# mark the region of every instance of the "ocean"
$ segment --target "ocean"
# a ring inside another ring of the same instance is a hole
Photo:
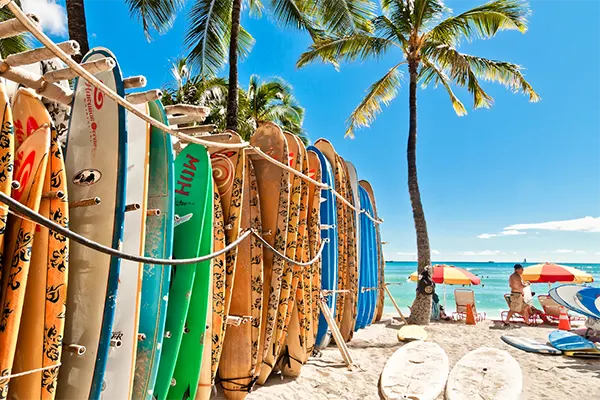
[[[499,318],[502,311],[508,310],[503,295],[509,292],[508,279],[513,270],[514,263],[453,262],[439,262],[438,264],[447,264],[468,270],[481,278],[481,285],[473,285],[469,287],[475,291],[477,311],[486,313],[488,318]],[[395,283],[388,287],[403,313],[408,313],[415,295],[416,283],[409,281],[409,275],[417,269],[417,262],[387,262],[385,269],[385,279],[387,283]],[[593,275],[594,279],[600,282],[600,264],[562,264],[561,265],[571,266],[589,273]],[[449,316],[455,309],[455,305],[453,291],[463,285],[445,285],[447,307],[444,308]],[[536,295],[548,293],[548,283],[533,283],[532,290]],[[386,294],[384,313],[396,314],[395,309]],[[437,284],[436,288],[441,304],[444,305],[444,284]],[[536,263],[521,263],[525,268]],[[537,308],[542,309],[536,299],[534,304]]]

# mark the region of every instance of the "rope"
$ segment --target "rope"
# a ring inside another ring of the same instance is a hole
[[[202,145],[207,147],[220,148],[227,148],[250,149],[256,154],[266,160],[275,165],[322,189],[330,190],[334,195],[343,201],[345,205],[349,207],[359,214],[363,213],[372,221],[378,225],[384,221],[372,217],[366,210],[357,208],[353,205],[339,193],[335,191],[333,187],[313,179],[305,175],[293,168],[272,158],[260,149],[246,142],[236,143],[219,143],[200,139],[185,134],[177,130],[173,129],[138,110],[125,99],[113,91],[73,60],[49,38],[33,22],[12,0],[0,0],[0,8],[6,6],[25,27],[45,46],[77,74],[117,103],[147,123],[166,133],[176,137],[183,141]]]
[[[305,263],[296,261],[292,259],[287,257],[283,254],[278,251],[267,242],[263,237],[259,235],[255,235],[264,245],[276,255],[284,260],[289,263],[300,266],[310,266],[320,258],[325,246],[329,241],[328,237],[322,240],[321,246],[318,252],[314,258]]]
[[[22,372],[5,376],[0,376],[0,379],[4,381],[5,380],[9,380],[14,378],[23,376],[39,372],[46,370],[57,368],[61,366],[60,362],[54,365],[43,367],[32,370]]]

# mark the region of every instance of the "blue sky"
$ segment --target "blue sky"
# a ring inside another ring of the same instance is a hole
[[[536,104],[497,85],[487,84],[484,88],[496,99],[492,109],[473,110],[465,91],[456,90],[470,112],[467,116],[459,117],[453,112],[445,91],[429,88],[418,92],[419,121],[418,160],[420,184],[434,260],[513,261],[527,257],[528,261],[600,262],[600,28],[600,1],[533,1],[531,5],[530,30],[525,34],[504,31],[494,39],[467,44],[461,50],[473,54],[514,62],[524,66],[526,76],[543,99]],[[358,131],[355,140],[344,139],[345,121],[372,82],[380,78],[401,56],[395,53],[378,60],[342,66],[339,72],[326,65],[312,65],[297,71],[295,61],[311,42],[305,34],[277,27],[268,17],[258,20],[244,16],[241,22],[257,41],[250,56],[240,64],[240,81],[244,86],[253,72],[263,77],[280,76],[293,85],[297,97],[306,110],[305,127],[313,141],[323,136],[332,141],[338,153],[355,164],[361,178],[371,181],[376,193],[379,213],[385,220],[382,230],[387,260],[413,260],[416,248],[411,209],[407,192],[405,151],[408,125],[408,92],[404,89],[369,128]],[[148,78],[149,88],[162,86],[171,80],[169,62],[187,51],[182,43],[186,27],[185,11],[179,15],[171,32],[147,42],[140,25],[131,20],[123,1],[86,0],[86,9],[91,46],[106,46],[115,53],[125,76],[143,74]],[[46,31],[56,40],[65,40],[64,11],[50,0],[24,0],[25,6],[54,18],[45,22]],[[482,2],[462,0],[446,2],[458,13]]]

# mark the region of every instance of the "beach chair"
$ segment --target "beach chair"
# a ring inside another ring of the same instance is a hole
[[[475,295],[472,289],[455,289],[454,292],[456,307],[456,311],[452,315],[454,320],[461,320],[466,318],[467,305],[471,303],[475,316],[477,322],[485,320],[486,314],[484,313],[478,313],[476,309]]]
[[[541,323],[548,322],[550,321],[544,321],[544,318],[550,319],[545,313],[541,316],[538,309],[538,312],[529,316],[529,321],[525,321],[525,318],[519,313],[514,312],[511,318],[511,321],[516,321],[520,320],[526,323],[532,324],[536,324]],[[502,311],[501,316],[501,320],[506,321],[510,308],[510,294],[508,293],[503,295],[509,309],[508,311]]]
[[[554,322],[558,321],[560,316],[560,305],[553,299],[548,295],[538,295],[538,300],[543,309],[545,314],[548,318]],[[585,317],[572,315],[567,312],[568,316],[571,321],[582,321],[586,319]]]

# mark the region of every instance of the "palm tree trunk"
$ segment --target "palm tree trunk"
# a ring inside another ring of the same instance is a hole
[[[229,77],[228,86],[227,109],[227,129],[237,131],[238,121],[238,58],[237,54],[241,7],[241,0],[233,0],[232,11],[230,48],[229,51]]]
[[[422,272],[425,267],[430,264],[430,248],[426,222],[418,184],[416,160],[417,126],[417,103],[416,98],[418,74],[418,63],[414,62],[409,63],[410,84],[409,91],[409,105],[410,111],[409,134],[407,148],[408,174],[408,185],[416,233],[418,258],[418,273]],[[417,292],[416,297],[412,305],[409,323],[422,325],[426,325],[430,322],[431,306],[431,296],[422,294]]]
[[[89,51],[89,47],[84,6],[84,0],[66,0],[66,7],[68,18],[68,27],[70,39],[78,42],[80,46],[80,55],[73,55],[72,58],[79,63],[81,62],[83,56]]]

